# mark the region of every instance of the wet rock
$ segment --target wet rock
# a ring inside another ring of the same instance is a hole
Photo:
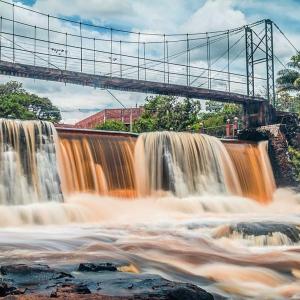
[[[68,294],[76,294],[78,295],[91,294],[91,292],[87,286],[83,284],[78,284],[80,285],[64,285],[60,287],[57,288],[56,291],[51,294],[51,298],[57,298],[63,295]]]
[[[1,284],[0,282],[0,297],[4,297],[10,295],[17,295],[24,294],[25,290],[21,290],[13,286],[11,286],[6,283],[2,282]]]
[[[242,222],[231,226],[231,230],[234,231],[238,232],[244,235],[249,236],[254,235],[252,236],[270,235],[277,232],[285,235],[294,243],[300,242],[300,230],[296,225],[290,224],[271,222],[262,222],[250,223]]]
[[[179,287],[167,292],[166,299],[171,300],[201,300],[199,299],[208,300],[214,300],[213,296],[202,290],[198,288],[195,288],[195,286],[189,286],[185,287]]]
[[[300,147],[298,136],[300,130],[300,126],[297,120],[293,120],[293,125],[287,124],[287,121],[284,121],[278,124],[263,126],[256,128],[245,129],[239,133],[239,140],[249,140],[258,142],[264,140],[268,140],[268,150],[271,163],[274,174],[275,180],[277,185],[281,187],[299,187],[299,183],[297,180],[297,172],[291,161],[291,159],[288,150],[289,146],[293,146],[295,149],[299,149]]]
[[[164,279],[158,275],[117,272],[117,264],[111,263],[82,263],[78,266],[65,266],[64,271],[53,268],[46,265],[27,265],[23,264],[2,266],[0,270],[3,279],[3,283],[0,287],[0,297],[8,296],[13,298],[8,299],[46,299],[50,297],[58,299],[79,299],[132,300],[144,300],[148,299],[157,300],[191,300],[195,299],[204,300],[213,300],[213,296],[202,289],[192,284],[175,282]],[[73,276],[68,273],[74,271]],[[66,268],[68,272],[64,272]]]
[[[112,263],[97,263],[99,264],[91,263],[81,263],[78,268],[78,271],[81,272],[98,272],[109,271],[114,272],[118,270],[116,265]]]
[[[47,265],[43,265],[39,264],[29,266],[24,264],[17,264],[15,265],[9,265],[1,266],[0,269],[0,273],[5,276],[12,276],[10,277],[19,276],[28,276],[26,277],[33,276],[39,276],[42,274],[47,277],[55,278],[57,279],[62,278],[66,278],[66,277],[70,278],[73,276],[70,274],[52,269]]]
[[[3,275],[15,274],[22,275],[27,275],[33,273],[42,273],[49,272],[51,271],[48,265],[34,265],[30,266],[23,264],[17,264],[15,265],[9,265],[1,266],[0,269],[0,273]]]

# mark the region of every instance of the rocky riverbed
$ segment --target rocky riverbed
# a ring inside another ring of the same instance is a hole
[[[5,299],[45,299],[49,297],[59,299],[121,299],[119,300],[127,299],[182,300],[211,300],[215,298],[212,295],[204,290],[192,284],[175,282],[164,279],[157,275],[150,275],[131,273],[135,271],[133,266],[124,266],[108,262],[110,263],[82,263],[77,266],[66,266],[63,268],[56,269],[43,264],[28,265],[24,264],[6,265],[0,267],[2,281],[0,285],[0,297],[5,297]]]

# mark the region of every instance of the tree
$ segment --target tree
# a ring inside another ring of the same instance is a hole
[[[295,95],[294,96],[289,93],[285,91],[281,91],[283,92],[278,93],[277,101],[276,105],[278,110],[282,111],[286,111],[294,113],[298,113],[300,116],[300,93]]]
[[[290,61],[288,64],[288,68],[279,71],[278,73],[279,77],[277,79],[277,84],[278,94],[277,101],[276,105],[278,110],[293,112],[300,114],[300,53],[299,53],[291,57]]]
[[[287,69],[280,70],[278,73],[279,77],[277,79],[277,84],[278,90],[279,92],[284,91],[300,91],[300,53],[297,54],[293,56],[292,56]]]
[[[176,97],[164,96],[156,96],[154,97],[147,97],[146,102],[144,106],[144,111],[142,115],[139,119],[134,122],[134,131],[138,132],[157,131],[165,130],[184,131],[190,129],[195,123],[199,121],[199,114],[201,109],[201,105],[199,101],[194,100],[190,99],[180,99]]]
[[[24,120],[44,120],[52,122],[59,122],[61,118],[60,110],[55,106],[51,102],[48,98],[43,98],[36,95],[28,93],[22,88],[22,84],[14,81],[12,81],[5,84],[0,84],[0,118],[12,118]]]
[[[117,131],[128,131],[128,130],[125,124],[122,122],[118,120],[108,120],[101,124],[97,124],[95,127],[95,129],[100,130]]]
[[[220,112],[223,108],[224,104],[222,103],[210,100],[208,102],[207,100],[205,105],[206,111],[216,113]]]
[[[222,126],[226,124],[227,119],[231,119],[231,123],[235,117],[242,118],[242,107],[239,105],[229,103],[223,104],[219,104],[214,101],[207,101],[206,104],[206,110],[209,112],[203,112],[200,117],[201,121],[203,124],[205,128]]]

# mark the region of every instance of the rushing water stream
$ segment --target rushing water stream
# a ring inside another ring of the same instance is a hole
[[[181,133],[151,133],[141,135],[138,139],[127,136],[58,132],[48,123],[0,120],[0,202],[0,265],[14,263],[44,263],[55,266],[91,261],[121,261],[130,266],[134,272],[158,274],[168,279],[193,283],[209,291],[235,299],[300,299],[300,195],[285,189],[276,189],[265,142],[260,144],[222,143],[215,138],[197,134]]]

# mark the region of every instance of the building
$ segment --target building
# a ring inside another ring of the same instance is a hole
[[[143,111],[143,107],[134,107],[136,108],[120,109],[105,109],[80,121],[75,124],[76,129],[77,128],[86,128],[90,129],[95,127],[98,124],[102,124],[106,121],[109,120],[117,120],[123,122],[126,126],[130,127],[131,122],[132,123],[140,117]]]
[[[57,123],[53,125],[57,128],[76,128],[75,125],[63,123]]]

